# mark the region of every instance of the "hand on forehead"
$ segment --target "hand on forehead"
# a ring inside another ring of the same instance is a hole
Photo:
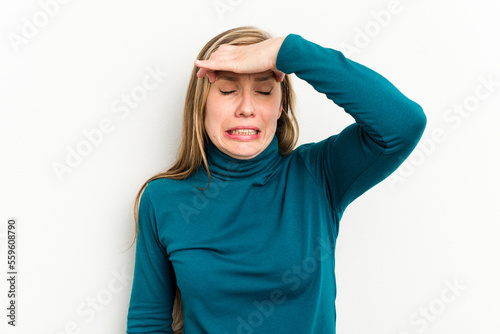
[[[276,58],[283,40],[282,38],[273,38],[259,43],[248,45],[231,45],[223,44],[206,60],[195,60],[195,65],[200,68],[196,75],[200,78],[207,76],[212,84],[216,79],[218,71],[230,72],[244,74],[252,74],[261,73],[269,71],[273,72],[275,77],[276,81],[281,82],[283,81],[285,74],[276,68]]]
[[[279,81],[276,74],[272,70],[262,72],[254,73],[238,73],[227,71],[213,71],[214,77],[214,81],[224,80],[234,82],[238,82],[248,80],[256,82],[265,82],[271,80]]]

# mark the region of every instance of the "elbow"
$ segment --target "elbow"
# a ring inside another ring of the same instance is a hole
[[[416,146],[420,140],[423,134],[427,124],[427,118],[421,106],[415,102],[411,101],[407,108],[407,111],[404,125],[400,127],[400,139],[402,142],[400,148],[404,150],[404,146],[407,149],[413,150]]]
[[[426,127],[427,123],[427,118],[424,112],[422,107],[418,104],[412,101],[411,112],[412,117],[410,117],[411,123],[412,124],[409,124],[410,129],[409,129],[411,134],[413,135],[415,140],[419,140],[421,137]]]
[[[414,102],[413,103],[413,115],[414,115],[412,119],[411,133],[413,134],[415,140],[418,141],[421,137],[423,134],[427,124],[427,118],[424,112],[422,107],[418,104]]]
[[[422,107],[418,104],[408,99],[404,104],[400,105],[399,112],[398,110],[399,117],[395,118],[392,127],[393,131],[391,136],[387,137],[385,141],[387,145],[386,150],[388,153],[397,152],[401,153],[405,151],[410,151],[414,149],[423,135],[427,122],[427,118]]]

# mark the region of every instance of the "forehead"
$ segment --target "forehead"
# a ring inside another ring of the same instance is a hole
[[[216,81],[225,81],[238,82],[247,80],[251,81],[260,82],[275,80],[275,75],[271,70],[257,73],[251,73],[245,74],[226,71],[216,71]]]

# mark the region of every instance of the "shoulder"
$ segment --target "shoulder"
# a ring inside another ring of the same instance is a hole
[[[328,137],[320,141],[316,142],[311,142],[299,145],[292,153],[301,158],[304,159],[312,155],[322,154],[330,149],[337,139],[338,135],[337,134]]]
[[[142,196],[148,196],[153,204],[154,203],[159,201],[163,202],[168,201],[175,198],[179,193],[179,192],[183,192],[190,188],[195,187],[188,179],[182,180],[178,180],[167,178],[160,178],[149,181],[144,191]]]
[[[315,174],[314,172],[319,166],[323,164],[324,160],[329,158],[332,150],[332,147],[337,135],[333,135],[318,142],[310,142],[298,145],[290,154],[283,156],[281,163],[283,168],[287,169],[289,173],[295,174],[298,173],[300,174],[305,172],[309,174]]]
[[[158,191],[166,187],[173,186],[175,186],[177,182],[181,182],[184,180],[176,180],[168,178],[158,178],[153,180],[149,181],[146,187],[150,192]]]
[[[156,194],[160,193],[173,186],[175,186],[175,180],[167,178],[160,178],[149,181],[145,189],[144,193],[147,193],[146,192],[152,196]]]
[[[302,144],[296,148],[294,150],[289,156],[290,166],[294,166],[303,173],[307,171],[316,181],[321,180],[324,174],[325,168],[333,167],[332,164],[338,154],[335,149],[335,147],[338,135],[333,135],[320,141]]]

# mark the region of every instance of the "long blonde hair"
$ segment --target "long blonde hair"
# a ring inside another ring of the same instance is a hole
[[[149,182],[155,179],[168,178],[178,180],[186,179],[192,174],[203,164],[208,172],[207,189],[210,184],[210,174],[207,160],[206,151],[208,140],[204,124],[205,108],[210,83],[207,77],[201,79],[196,76],[198,68],[194,65],[186,95],[184,108],[182,128],[182,139],[175,162],[170,168],[151,177],[143,184],[135,198],[134,208],[135,230],[134,236],[129,248],[135,243],[138,229],[138,212],[141,195]],[[280,153],[284,156],[291,153],[296,144],[298,137],[298,126],[294,111],[295,95],[289,78],[287,74],[281,84],[283,109],[280,117],[277,122],[276,134]],[[245,26],[228,30],[216,36],[205,45],[196,59],[203,60],[209,59],[211,54],[222,44],[241,45],[254,44],[272,38],[270,34],[260,29],[249,26]],[[183,312],[180,291],[177,286],[172,315],[173,319],[172,328],[176,334],[181,334],[183,327]]]

